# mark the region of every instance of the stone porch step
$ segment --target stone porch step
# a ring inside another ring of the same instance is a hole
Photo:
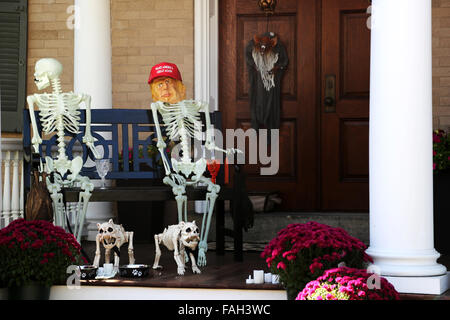
[[[331,226],[343,228],[352,236],[362,241],[367,245],[369,244],[369,213],[325,212],[271,212],[269,213],[256,213],[254,216],[254,226],[243,234],[244,243],[257,244],[266,244],[277,235],[278,231],[290,224],[295,223],[306,223],[310,221],[314,221]],[[211,242],[215,239],[215,221],[213,218],[209,238]],[[232,229],[232,220],[230,215],[226,213],[225,220],[225,226]],[[199,215],[191,212],[188,219],[199,221]],[[232,239],[227,238],[226,241],[232,241]]]

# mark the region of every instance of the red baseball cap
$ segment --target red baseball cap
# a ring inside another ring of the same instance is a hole
[[[162,62],[152,67],[149,78],[148,83],[150,84],[155,78],[162,77],[170,77],[174,79],[182,81],[182,78],[180,73],[179,70],[176,65],[171,63],[166,62]]]

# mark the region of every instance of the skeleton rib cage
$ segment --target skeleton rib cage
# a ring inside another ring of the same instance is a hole
[[[63,128],[72,133],[78,133],[80,121],[80,112],[78,107],[82,100],[82,96],[71,93],[69,94],[63,93],[59,97],[53,94],[48,94],[36,95],[36,102],[39,109],[39,113],[43,130],[47,134],[53,133],[54,131],[58,129],[58,116],[62,114],[62,122]]]

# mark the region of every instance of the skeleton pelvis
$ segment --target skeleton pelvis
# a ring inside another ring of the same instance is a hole
[[[207,163],[205,159],[202,158],[195,162],[186,162],[178,161],[174,158],[171,159],[174,171],[178,173],[182,173],[186,178],[188,178],[193,174],[196,176],[201,176],[206,170]]]
[[[75,177],[78,175],[81,170],[83,165],[83,161],[81,157],[77,155],[73,160],[69,160],[66,158],[59,158],[55,160],[51,159],[50,157],[46,157],[46,161],[48,168],[49,166],[50,171],[56,171],[62,175],[64,175],[67,171],[71,172],[72,176]]]

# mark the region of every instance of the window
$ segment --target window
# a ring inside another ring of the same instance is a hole
[[[0,91],[1,113],[1,130],[8,132],[22,132],[23,123],[22,112],[26,103],[26,71],[27,65],[26,61],[27,41],[27,18],[28,0],[0,0]]]

